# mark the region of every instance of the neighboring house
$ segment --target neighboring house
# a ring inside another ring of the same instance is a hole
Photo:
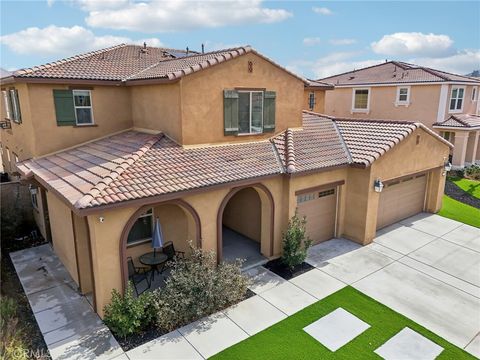
[[[363,244],[371,243],[377,229],[422,211],[435,212],[440,210],[445,180],[444,165],[452,145],[420,123],[387,121],[361,121],[328,117],[304,110],[308,92],[316,92],[315,110],[323,112],[319,105],[329,85],[304,79],[290,72],[247,46],[201,54],[178,53],[170,58],[168,50],[122,45],[100,51],[17,72],[1,87],[17,96],[23,120],[2,131],[2,145],[16,150],[23,161],[14,165],[22,178],[38,188],[44,211],[49,212],[52,246],[83,293],[92,293],[96,310],[101,316],[114,288],[123,289],[128,279],[127,256],[137,261],[139,255],[149,251],[154,219],[159,218],[166,240],[172,241],[178,250],[188,250],[188,240],[205,249],[215,250],[219,260],[244,256],[243,249],[252,245],[260,262],[280,256],[282,249],[282,233],[296,210],[307,219],[307,232],[315,243],[342,236]],[[224,246],[238,241],[240,246]]]
[[[451,153],[453,165],[459,167],[480,161],[480,153],[478,116],[480,112],[479,92],[480,88],[480,79],[466,76],[452,74],[437,70],[396,61],[391,61],[381,64],[321,79],[321,81],[333,84],[336,90],[326,92],[325,105],[325,113],[334,116],[357,118],[407,120],[420,122],[439,133],[443,137],[454,143],[455,147]]]

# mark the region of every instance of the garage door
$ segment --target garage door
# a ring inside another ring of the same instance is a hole
[[[425,198],[426,186],[426,175],[422,174],[417,176],[396,181],[390,182],[384,188],[380,196],[377,218],[377,230],[394,223],[423,211]]]
[[[324,190],[305,194],[297,195],[297,201],[298,213],[300,217],[306,216],[307,222],[306,226],[307,234],[313,241],[313,243],[318,243],[333,238],[335,234],[336,208],[336,189],[334,188]]]

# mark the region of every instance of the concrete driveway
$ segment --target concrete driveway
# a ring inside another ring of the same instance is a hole
[[[372,244],[362,247],[345,239],[334,239],[313,247],[310,252],[308,262],[337,279],[351,285],[371,297],[424,326],[454,344],[480,358],[480,229],[432,214],[420,214],[381,230]]]

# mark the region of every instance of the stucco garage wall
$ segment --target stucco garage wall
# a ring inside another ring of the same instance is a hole
[[[71,209],[57,197],[50,192],[47,192],[47,197],[48,209],[50,217],[50,223],[52,235],[52,241],[54,250],[57,255],[65,266],[69,273],[77,284],[79,284],[76,259],[74,234]]]
[[[75,240],[76,245],[75,250],[77,251],[78,273],[80,277],[79,282],[81,292],[84,294],[90,293],[93,289],[92,278],[92,271],[90,255],[90,249],[88,227],[86,218],[73,214],[73,221]]]

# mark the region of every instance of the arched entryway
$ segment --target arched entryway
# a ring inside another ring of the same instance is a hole
[[[217,248],[218,260],[230,261],[239,258],[245,259],[244,268],[254,266],[264,262],[273,254],[273,235],[274,207],[273,198],[268,188],[261,184],[257,184],[249,186],[234,188],[227,194],[222,202],[218,212],[217,221]]]
[[[160,222],[165,241],[171,241],[177,251],[183,251],[188,253],[189,248],[188,244],[191,240],[194,246],[201,247],[201,228],[199,216],[195,210],[186,202],[182,200],[171,200],[171,201],[150,205],[143,206],[134,213],[124,227],[120,244],[120,249],[122,280],[124,288],[129,280],[127,258],[132,257],[135,266],[143,266],[138,259],[141,255],[152,251],[151,244],[151,238],[155,219],[158,218]]]

